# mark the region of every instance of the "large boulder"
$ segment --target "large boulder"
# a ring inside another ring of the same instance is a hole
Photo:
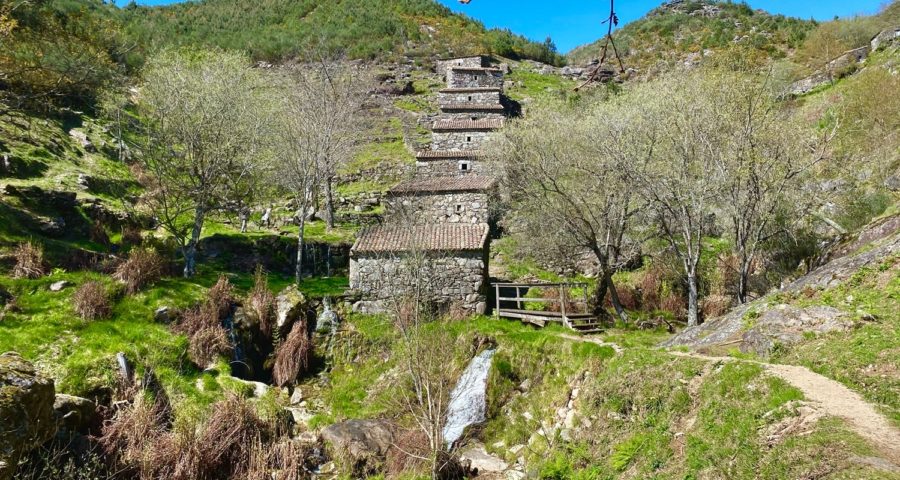
[[[802,341],[805,333],[820,334],[851,329],[854,323],[850,315],[835,308],[826,306],[815,306],[804,308],[800,308],[788,305],[779,305],[761,314],[757,319],[745,319],[745,323],[753,325],[741,336],[740,350],[745,353],[751,352],[763,356],[770,354],[777,344],[788,345]]]
[[[279,293],[276,298],[276,324],[279,329],[288,330],[293,322],[303,317],[306,312],[306,299],[296,286],[292,285],[286,288]]]
[[[71,434],[86,434],[98,426],[99,418],[95,403],[89,399],[65,394],[56,394],[53,406],[57,421],[58,428],[62,431]]]
[[[321,436],[324,441],[331,449],[332,457],[346,463],[348,468],[354,476],[364,476],[376,472],[384,460],[394,440],[394,431],[390,423],[380,420],[348,420],[343,422],[331,425],[323,430]]]
[[[32,364],[24,359],[16,353],[10,352],[0,355],[0,428],[0,480],[10,479],[22,455],[53,438],[57,430],[54,409],[55,390],[53,381],[39,375]]]

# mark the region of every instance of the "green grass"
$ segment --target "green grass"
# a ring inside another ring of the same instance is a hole
[[[557,75],[543,75],[539,73],[528,71],[521,68],[514,68],[506,79],[513,82],[514,86],[505,92],[512,99],[520,101],[527,99],[541,99],[546,98],[565,99],[574,96],[573,89],[577,86],[576,82]]]

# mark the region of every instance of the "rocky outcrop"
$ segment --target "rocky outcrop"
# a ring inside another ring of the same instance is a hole
[[[306,299],[302,293],[293,284],[279,293],[276,298],[276,324],[279,329],[289,329],[293,322],[301,318],[305,315],[307,306]]]
[[[900,26],[895,26],[895,27],[884,30],[874,37],[873,38],[870,43],[870,50],[873,52],[880,50],[878,49],[886,48],[891,45],[900,41]]]
[[[348,420],[330,426],[324,429],[321,434],[322,438],[332,451],[332,457],[347,465],[354,475],[361,476],[376,472],[382,463],[394,441],[394,432],[390,423],[380,420]]]
[[[0,355],[0,480],[6,480],[12,477],[17,464],[22,455],[51,439],[57,431],[54,409],[55,389],[52,381],[39,375],[32,364],[15,353],[10,352]]]
[[[810,307],[802,308],[773,302],[773,293],[756,301],[737,307],[721,317],[710,320],[698,326],[686,328],[660,345],[667,347],[686,346],[694,349],[731,348],[738,347],[741,351],[767,355],[778,344],[788,344],[802,340],[803,334],[807,332],[816,334],[851,329],[853,324],[848,313],[829,307]],[[881,220],[864,229],[855,239],[835,248],[828,263],[788,284],[778,294],[797,294],[804,291],[833,288],[843,283],[862,268],[877,266],[885,259],[900,254],[900,217],[895,216]]]

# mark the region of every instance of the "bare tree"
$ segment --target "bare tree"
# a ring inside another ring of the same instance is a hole
[[[363,73],[345,63],[321,59],[316,63],[293,69],[285,74],[283,111],[281,124],[282,140],[280,149],[285,160],[281,168],[275,172],[274,180],[292,195],[297,208],[298,236],[298,247],[295,269],[295,278],[299,284],[302,280],[305,224],[314,206],[319,189],[323,189],[326,203],[326,222],[329,228],[334,225],[334,210],[332,186],[338,167],[354,152],[361,123],[359,111],[365,93]]]
[[[302,66],[296,75],[298,92],[304,99],[320,112],[309,126],[313,128],[320,145],[322,178],[320,186],[325,204],[325,220],[327,228],[333,228],[335,223],[333,192],[334,179],[340,167],[348,161],[357,148],[364,123],[361,108],[367,95],[369,84],[368,75],[362,67],[348,63],[339,58],[331,58],[318,55],[310,55],[317,60]]]
[[[828,146],[835,130],[824,131],[817,137],[783,110],[776,102],[775,94],[770,89],[769,76],[721,75],[711,80],[710,99],[719,115],[719,125],[727,134],[716,147],[719,153],[715,159],[716,174],[723,196],[717,206],[724,218],[738,262],[738,284],[737,297],[740,304],[749,301],[748,284],[752,266],[765,242],[785,229],[804,221],[821,199],[810,191],[812,170],[828,158]]]
[[[612,275],[637,252],[638,246],[629,235],[635,215],[641,210],[640,199],[632,192],[618,163],[629,159],[624,155],[611,155],[601,139],[617,132],[616,106],[602,102],[591,111],[571,111],[559,106],[533,112],[528,119],[512,124],[502,132],[494,157],[503,163],[504,183],[509,195],[511,207],[505,223],[522,245],[541,255],[559,259],[564,263],[587,251],[594,255],[599,271],[598,284],[594,304],[595,311],[600,314],[608,291],[619,319],[627,320],[627,315],[620,302]]]
[[[144,71],[140,104],[147,126],[142,158],[143,167],[152,175],[152,184],[145,201],[161,224],[179,243],[185,260],[184,274],[187,278],[196,272],[196,250],[205,220],[210,213],[223,208],[227,201],[240,194],[230,187],[251,174],[260,166],[259,157],[266,144],[263,140],[268,120],[265,83],[262,74],[250,66],[248,58],[241,54],[216,51],[194,52],[172,50],[162,52],[150,60]]]
[[[699,313],[699,286],[698,269],[703,247],[704,236],[708,234],[713,221],[711,214],[721,193],[715,171],[724,133],[715,104],[696,92],[708,92],[709,85],[700,74],[676,76],[637,87],[627,100],[634,107],[627,117],[636,134],[630,137],[634,142],[633,151],[641,153],[623,164],[631,186],[646,202],[659,228],[660,233],[682,265],[688,292],[688,325],[697,325]]]

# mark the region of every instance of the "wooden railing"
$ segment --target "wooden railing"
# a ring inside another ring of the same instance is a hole
[[[571,327],[570,321],[571,317],[584,317],[592,315],[588,312],[588,284],[579,282],[571,282],[567,283],[495,283],[495,316],[524,319],[539,318],[543,321],[561,321],[566,327]],[[525,297],[532,288],[555,288],[558,294],[551,298],[541,297]],[[526,303],[559,304],[560,308],[559,312],[536,310],[527,310]],[[582,299],[571,298],[570,290],[574,288],[579,288],[583,291]],[[501,296],[501,290],[513,289],[515,293],[511,296]],[[508,304],[515,302],[515,308],[504,308],[504,303]],[[583,308],[575,308],[579,302],[583,304]]]

